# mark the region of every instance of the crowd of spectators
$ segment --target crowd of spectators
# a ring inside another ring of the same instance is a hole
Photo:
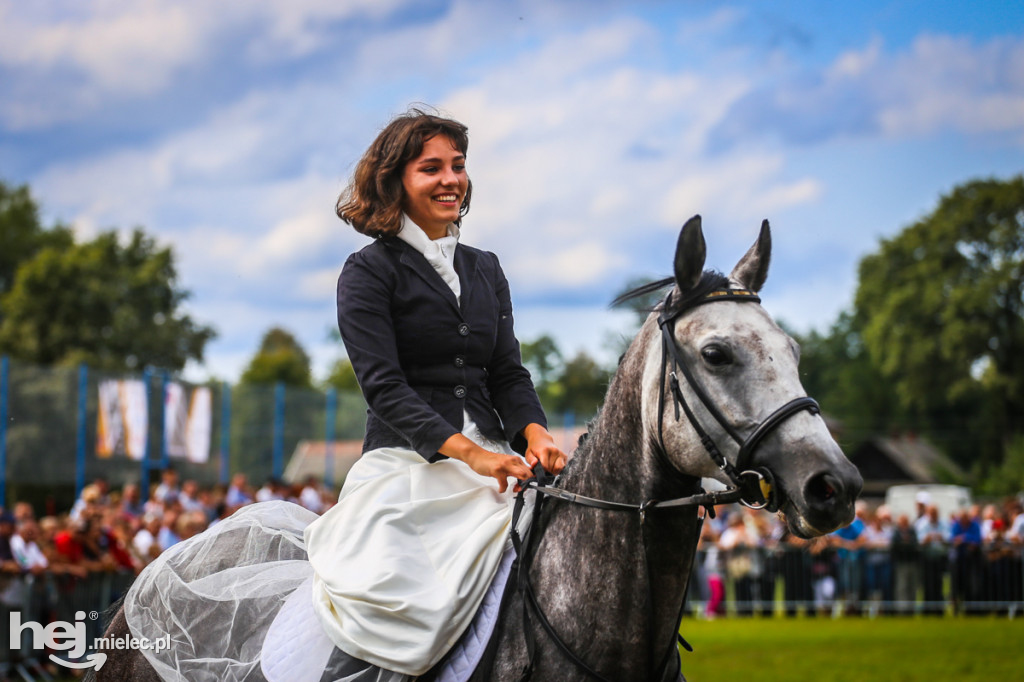
[[[787,613],[855,613],[875,603],[881,611],[940,613],[950,604],[959,609],[988,609],[1022,602],[1024,539],[1024,513],[1019,499],[962,510],[944,519],[926,497],[919,497],[915,518],[903,514],[894,520],[885,506],[873,507],[858,501],[853,523],[831,534],[807,541],[790,534],[778,516],[737,506],[721,508],[703,523],[691,600],[703,603],[709,618],[725,613],[727,595],[736,614],[774,611],[778,601]],[[94,573],[136,574],[165,549],[212,526],[241,507],[256,501],[289,500],[320,514],[333,504],[337,494],[312,478],[299,486],[268,479],[258,490],[241,474],[235,474],[229,485],[201,486],[192,480],[180,481],[175,470],[166,470],[145,500],[138,486],[130,483],[113,492],[102,478],[85,487],[67,514],[37,518],[31,505],[20,502],[0,512],[0,604],[18,607],[18,577],[84,578]]]
[[[186,538],[196,535],[252,501],[290,500],[320,514],[334,502],[335,494],[312,477],[301,485],[290,485],[271,479],[258,489],[248,484],[245,474],[236,474],[229,485],[202,487],[193,480],[180,481],[176,470],[162,471],[160,483],[154,486],[147,499],[143,499],[138,485],[130,483],[118,491],[110,490],[106,481],[100,478],[84,488],[67,514],[38,518],[31,504],[16,502],[9,511],[0,508],[0,601],[11,603],[14,599],[11,577],[22,575],[64,575],[82,577],[99,572],[128,572],[135,575],[164,550]]]
[[[727,594],[737,615],[774,612],[777,606],[788,614],[861,613],[866,607],[876,612],[941,614],[949,607],[966,613],[1024,608],[1024,570],[1024,512],[1019,498],[1009,498],[1001,504],[974,505],[944,518],[925,493],[918,496],[916,514],[893,517],[884,505],[874,507],[858,500],[854,522],[828,535],[806,541],[789,533],[779,516],[737,506],[718,510],[715,519],[707,518],[702,529],[692,597],[703,604],[708,618],[727,613]]]

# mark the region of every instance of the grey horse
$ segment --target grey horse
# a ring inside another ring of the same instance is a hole
[[[780,406],[807,400],[798,375],[799,348],[759,305],[730,296],[706,306],[708,296],[734,291],[754,295],[765,282],[772,247],[766,220],[757,240],[728,277],[704,270],[705,244],[699,215],[685,224],[677,242],[670,298],[650,315],[620,363],[599,414],[559,480],[559,488],[596,499],[635,504],[651,500],[666,500],[691,494],[701,477],[734,483],[726,471],[736,460],[738,448],[729,439],[761,431],[744,467],[764,472],[772,481],[772,509],[777,508],[794,534],[806,538],[827,533],[853,520],[853,505],[862,485],[861,477],[830,435],[823,419],[803,402],[775,421]],[[550,499],[535,522],[525,580],[535,596],[536,608],[524,605],[524,590],[508,592],[487,659],[474,673],[475,681],[677,680],[676,637],[701,520],[695,507],[651,508],[643,514],[597,509]],[[97,680],[159,680],[139,651],[112,651]],[[666,361],[663,323],[667,316],[674,317],[670,336],[675,356],[694,379],[671,389],[674,364]],[[130,631],[120,610],[106,632],[109,637],[125,637]],[[724,469],[709,455],[704,437],[728,460]],[[693,417],[679,414],[680,397]],[[702,391],[711,406],[693,397]]]

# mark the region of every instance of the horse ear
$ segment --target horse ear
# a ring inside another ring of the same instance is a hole
[[[771,247],[771,234],[768,220],[763,220],[758,239],[738,263],[729,278],[743,287],[756,292],[760,290],[766,280],[770,263]]]
[[[674,262],[674,272],[676,283],[680,290],[684,292],[693,289],[699,283],[702,276],[706,255],[706,245],[702,232],[700,215],[695,215],[684,224],[679,236]]]

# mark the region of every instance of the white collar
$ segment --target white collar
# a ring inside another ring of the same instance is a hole
[[[451,222],[447,227],[447,235],[432,241],[419,226],[403,213],[402,227],[397,234],[398,238],[404,241],[421,254],[449,286],[458,300],[461,294],[460,282],[454,267],[454,257],[460,234],[458,226]]]

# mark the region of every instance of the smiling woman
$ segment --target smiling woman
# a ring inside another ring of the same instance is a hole
[[[336,209],[338,216],[361,233],[376,237],[394,236],[402,229],[402,212],[410,215],[422,229],[437,232],[439,221],[444,219],[443,227],[450,223],[458,227],[462,218],[469,210],[472,193],[472,184],[465,170],[465,159],[468,149],[467,127],[458,122],[411,109],[408,113],[393,120],[371,145],[358,163],[350,185],[340,197]],[[413,214],[421,214],[428,225],[420,224]],[[431,238],[443,236],[443,230]]]

